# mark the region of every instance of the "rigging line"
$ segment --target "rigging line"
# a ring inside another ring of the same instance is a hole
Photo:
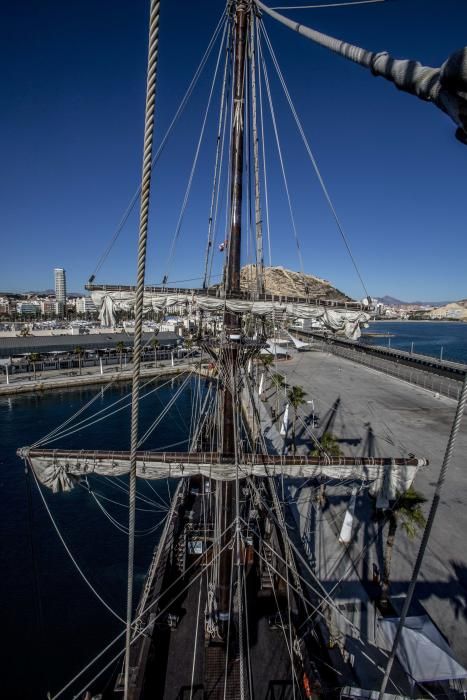
[[[205,66],[221,28],[225,13],[224,9],[204,54],[186,91],[158,148],[152,162],[152,167],[154,167],[163,151],[170,135],[176,123],[183,112],[190,97]],[[109,244],[99,259],[95,269],[90,279],[96,276],[105,261],[123,229],[141,193],[141,185],[140,185],[131,200]]]
[[[119,477],[115,477],[103,476],[103,478],[110,482],[112,486],[121,490],[127,494],[129,493],[129,489],[120,482]],[[154,506],[160,505],[153,500],[146,496],[141,495],[136,492],[136,499],[140,500],[145,503]],[[169,506],[156,491],[154,491],[157,496],[164,507]],[[145,483],[149,485],[149,480]]]
[[[338,7],[369,4],[382,3],[386,0],[352,0],[350,1],[331,3],[327,3],[311,5],[281,6],[277,6],[268,8],[274,10],[314,9],[323,8],[334,7]]]
[[[145,480],[146,485],[151,489],[158,498],[160,502],[164,504],[164,507],[170,507],[170,498],[168,502],[161,496],[155,488],[150,482],[150,480]]]
[[[229,22],[226,37],[226,56],[223,75],[218,124],[216,146],[213,186],[208,224],[208,235],[205,259],[205,267],[203,284],[203,288],[207,287],[208,263],[213,241],[212,240],[214,218],[215,196],[219,188],[220,170],[223,162],[219,163],[219,156],[223,148],[222,129],[224,121],[224,109],[227,105],[226,100],[226,91],[228,76],[231,33],[231,27]]]
[[[126,535],[128,535],[128,528],[121,525],[109,512],[100,502],[98,498],[95,495],[91,489],[90,493],[101,510],[102,512],[115,527],[121,532]],[[153,525],[145,530],[135,530],[135,536],[138,537],[146,536],[154,533],[165,521],[168,515],[167,511],[165,517],[155,525]]]
[[[413,569],[407,594],[400,617],[392,648],[388,660],[380,690],[379,700],[383,700],[387,684],[395,657],[405,621],[413,595],[433,526],[441,497],[441,492],[444,484],[454,448],[463,417],[465,406],[467,402],[467,375],[466,373],[457,407],[446,449],[426,523]]]
[[[137,447],[140,448],[141,446],[148,438],[168,413],[180,395],[183,391],[193,372],[190,372],[185,379],[176,392],[171,398],[168,403],[160,414],[156,418],[137,443]]]
[[[38,491],[44,506],[48,514],[52,524],[62,544],[75,567],[81,577],[93,593],[104,606],[113,616],[117,618],[119,622],[125,624],[125,620],[116,613],[97,591],[90,582],[82,570],[71,552],[62,535],[54,519],[40,486],[31,462],[28,458],[27,460],[28,467],[34,478],[36,485]]]
[[[202,569],[179,591],[175,595],[165,608],[157,612],[150,622],[137,632],[135,628],[135,634],[131,640],[131,644],[138,640],[159,617],[169,610],[175,601],[204,573]],[[118,635],[100,652],[70,681],[57,693],[49,700],[56,700],[80,677],[120,639],[124,635],[124,631]],[[73,696],[73,700],[77,700],[82,698],[84,692],[114,663],[123,655],[126,649],[122,648],[95,676],[82,687],[78,693]],[[232,543],[232,538],[215,557],[218,557]],[[147,610],[159,600],[158,598],[151,603]],[[143,613],[134,620],[135,624],[142,616]]]
[[[168,278],[169,271],[171,266],[176,244],[179,236],[184,216],[190,195],[194,176],[202,143],[213,94],[216,82],[223,49],[224,40],[228,24],[228,21],[226,20],[223,31],[213,77],[199,137],[184,197],[175,230],[172,240],[165,268],[166,273],[164,278]]]
[[[272,265],[271,242],[270,227],[269,204],[269,198],[267,174],[266,161],[265,134],[264,129],[263,106],[262,83],[261,76],[260,63],[259,46],[258,48],[258,64],[257,68],[258,74],[259,96],[260,112],[261,143],[264,186],[265,197],[266,215],[266,223],[268,247],[269,264],[270,268]],[[259,21],[257,17],[255,22],[256,36],[256,46],[258,46],[259,32]]]
[[[60,425],[55,428],[47,434],[31,445],[31,449],[37,447],[45,442],[59,431],[84,412],[95,401],[110,387],[114,380],[113,380],[103,387],[99,389],[98,393],[88,401],[85,405],[80,407],[72,416],[67,419]]]
[[[195,636],[193,648],[192,675],[191,675],[190,700],[192,700],[193,696],[194,682],[195,671],[196,661],[196,656],[198,640],[199,628],[200,612],[202,589],[203,578],[204,577],[200,576],[199,582],[199,590],[197,610],[196,621]]]
[[[260,33],[258,33],[258,58],[263,70],[263,75],[265,83],[275,138],[281,168],[291,221],[293,231],[299,260],[300,270],[303,276],[304,270],[303,259],[291,201],[290,193],[288,185],[279,137],[277,125],[270,87],[267,69],[261,44],[260,37]],[[262,28],[262,24],[258,25]]]
[[[129,504],[120,502],[103,495],[105,494],[97,493],[93,489],[79,481],[79,485],[88,492],[91,493],[91,492],[98,497],[98,498],[127,509]],[[143,508],[137,507],[136,510],[143,512],[158,513],[162,512],[166,512],[167,507],[162,508],[159,506],[152,508]]]
[[[250,13],[249,45],[250,47],[250,75],[251,97],[252,110],[251,111],[251,122],[253,142],[254,178],[255,208],[255,238],[257,285],[258,292],[261,294],[264,290],[264,265],[263,242],[260,181],[260,172],[257,121],[257,100],[256,77],[256,59],[254,13],[253,4]]]
[[[271,567],[266,556],[264,560],[265,561],[275,602],[281,622],[281,630],[283,634],[286,647],[289,654],[293,676],[292,677],[292,684],[294,694],[295,690],[294,675],[298,686],[299,684],[296,675],[295,665],[293,660],[292,645],[287,638],[284,621],[283,622],[282,612],[279,605],[271,571]],[[258,532],[260,531],[258,514],[256,512],[256,517]],[[263,537],[262,542],[264,548],[265,541]],[[289,627],[290,625],[290,618],[289,620]]]
[[[263,33],[278,76],[288,103],[300,134],[325,198],[327,202],[340,234],[361,284],[367,298],[371,299],[356,261],[351,250],[349,241],[344,231],[343,227],[321,173],[316,159],[312,151],[309,143],[291,97],[271,43],[267,32],[263,22],[259,25]]]
[[[89,416],[71,427],[75,429],[56,434],[53,438],[48,440],[46,444],[54,442],[63,437],[67,437],[75,433],[88,428],[103,420],[110,418],[113,415],[132,406],[131,405],[131,401],[125,405],[95,420],[91,420],[100,414],[104,413],[114,406],[129,398],[129,394],[125,394],[125,395],[108,406],[102,409],[91,416]],[[169,379],[168,381],[155,387],[138,398],[141,401],[171,382]],[[149,384],[155,381],[158,377],[153,377],[143,384],[141,388],[143,389]],[[185,373],[188,370],[183,370],[179,376]],[[88,425],[82,425],[86,423]]]
[[[306,560],[288,536],[287,529],[282,527],[280,522],[266,502],[250,477],[246,477],[256,494],[260,502],[277,525],[278,527],[283,529],[283,533],[287,539],[288,544],[293,550],[305,567],[308,572],[316,582],[323,592],[321,593],[308,581],[302,575],[297,572],[298,577],[316,596],[329,604],[349,624],[351,628],[357,629],[355,626],[336,605],[330,594],[326,590]],[[271,551],[275,553],[282,563],[287,566],[286,561],[276,552],[272,549],[268,543],[263,540],[263,545],[265,544]],[[316,607],[308,601],[312,608],[312,613],[317,612],[322,615],[320,609],[322,602]]]

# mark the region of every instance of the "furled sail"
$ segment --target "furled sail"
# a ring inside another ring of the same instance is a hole
[[[360,327],[370,321],[370,316],[359,308],[359,304],[347,303],[345,308],[336,308],[337,302],[317,300],[315,303],[302,300],[306,303],[283,300],[279,297],[272,300],[253,300],[215,297],[195,292],[183,293],[155,293],[146,291],[144,295],[144,313],[151,311],[169,311],[174,308],[191,308],[192,312],[199,310],[214,313],[223,313],[227,311],[250,314],[263,318],[273,318],[278,322],[284,319],[303,318],[320,320],[324,327],[334,332],[341,332],[351,339],[358,339],[360,335]],[[114,326],[116,311],[132,312],[135,304],[135,293],[131,291],[92,291],[92,299],[98,310],[101,323],[106,326]]]
[[[283,475],[293,478],[324,478],[342,481],[353,480],[369,484],[371,493],[386,501],[394,499],[397,493],[402,493],[410,487],[419,468],[428,464],[424,459],[359,458],[341,457],[335,458],[249,454],[243,456],[242,463],[236,466],[233,456],[212,453],[138,452],[136,470],[139,478],[152,480],[202,475],[210,479],[231,481],[238,477]],[[27,459],[41,483],[55,492],[71,490],[81,478],[91,475],[120,476],[129,473],[130,467],[129,453],[121,452],[38,450],[24,448],[18,451],[20,456]]]

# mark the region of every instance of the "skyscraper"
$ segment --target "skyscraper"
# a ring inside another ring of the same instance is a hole
[[[65,315],[66,303],[66,279],[65,270],[62,268],[54,268],[55,286],[55,291],[57,306],[57,314],[61,316]]]

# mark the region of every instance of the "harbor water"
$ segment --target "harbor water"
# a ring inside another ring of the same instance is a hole
[[[370,322],[369,328],[364,331],[360,342],[367,344],[396,348],[402,350],[444,359],[467,364],[467,323],[453,322],[397,321]]]
[[[52,696],[123,629],[123,625],[105,609],[76,570],[57,535],[31,476],[27,477],[23,463],[15,454],[17,447],[31,444],[59,425],[97,394],[97,400],[78,420],[97,412],[128,394],[129,385],[116,385],[104,391],[95,387],[0,399],[1,462],[2,612],[6,656],[2,679],[2,696],[24,700],[44,698],[49,690]],[[65,541],[83,573],[110,607],[122,618],[126,618],[127,535],[121,530],[128,526],[127,480],[92,477],[89,482],[98,500],[83,486],[68,493],[56,494],[44,491],[46,501]],[[135,583],[136,601],[162,526],[151,532],[166,515],[173,483],[138,481],[137,528],[142,534],[136,538]],[[205,381],[190,378],[179,399],[145,444],[146,449],[186,450],[194,399],[205,391]],[[50,447],[124,450],[129,448],[129,401],[123,401],[114,408],[126,407],[106,420],[96,422],[54,443]],[[157,383],[153,379],[143,392],[140,408],[140,435],[145,431],[180,386],[184,376],[171,380],[157,380],[161,389],[148,395]],[[88,674],[61,697],[71,698],[112,656],[107,654]],[[123,637],[111,649],[113,656],[125,646]],[[113,517],[121,529],[111,522]],[[99,504],[109,512],[105,515]]]

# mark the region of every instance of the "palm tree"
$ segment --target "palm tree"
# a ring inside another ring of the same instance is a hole
[[[417,530],[422,529],[426,523],[425,517],[421,508],[421,504],[427,500],[411,486],[406,492],[400,495],[398,493],[394,506],[388,511],[389,519],[389,526],[384,556],[384,565],[380,599],[381,605],[387,605],[390,582],[390,571],[395,538],[396,533],[399,523],[409,539],[413,540],[417,534]]]
[[[279,373],[274,373],[271,377],[272,383],[275,389],[276,399],[276,416],[279,412],[279,392],[287,386],[285,379],[283,375]]]
[[[289,403],[291,404],[294,410],[293,416],[292,427],[292,439],[293,453],[295,456],[296,450],[296,433],[295,428],[296,424],[297,412],[298,408],[306,402],[304,398],[306,394],[302,387],[296,386],[292,386],[289,390],[287,395]]]
[[[311,456],[315,457],[319,457],[323,452],[330,457],[338,457],[343,455],[338,442],[333,434],[325,431],[321,437],[318,444],[311,451]],[[320,506],[324,507],[326,500],[326,483],[324,482],[320,484],[317,500]]]
[[[188,350],[188,355],[193,346],[193,340],[189,338],[188,338],[184,340],[184,345],[187,350]]]
[[[33,366],[34,378],[34,382],[36,379],[36,363],[40,361],[41,358],[39,353],[31,353],[29,356],[29,361]]]
[[[79,375],[83,374],[82,373],[82,370],[81,359],[84,353],[83,348],[79,346],[78,346],[74,348],[74,354],[77,355],[78,359],[79,367]]]
[[[154,357],[155,367],[157,367],[157,348],[158,348],[160,344],[158,340],[154,337],[151,341],[151,345],[154,351]]]
[[[125,346],[122,340],[116,343],[116,349],[119,353],[120,361],[120,371],[122,371],[122,356]]]

